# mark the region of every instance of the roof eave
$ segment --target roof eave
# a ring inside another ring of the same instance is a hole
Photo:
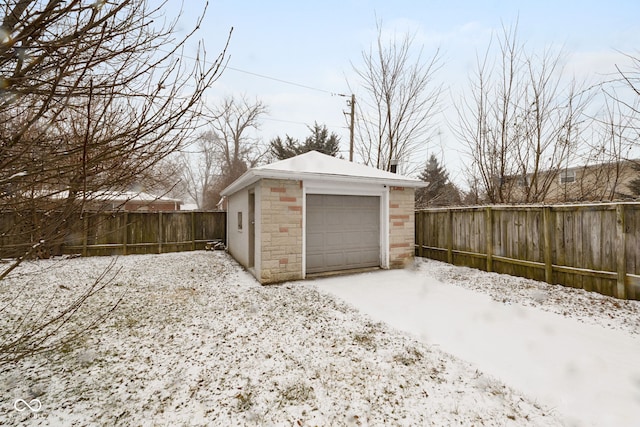
[[[220,193],[223,196],[228,196],[236,192],[253,184],[262,178],[296,180],[315,179],[324,181],[341,182],[353,182],[413,188],[423,188],[429,185],[426,182],[398,177],[398,179],[378,177],[371,177],[331,174],[308,172],[295,172],[264,169],[251,169],[227,187]]]
[[[352,182],[383,185],[416,188],[427,186],[429,184],[420,181],[398,177],[397,179],[378,177],[355,176],[334,174],[321,173],[305,172],[296,174],[297,178],[292,178],[301,180],[308,179],[315,179],[323,181],[342,182]]]
[[[250,169],[229,185],[220,192],[220,195],[224,197],[228,196],[258,181],[261,178],[256,176],[255,169]]]

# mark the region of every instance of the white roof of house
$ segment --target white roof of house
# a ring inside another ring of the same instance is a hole
[[[124,192],[105,190],[98,190],[100,191],[88,192],[86,196],[87,199],[94,200],[120,202],[127,202],[131,201],[138,202],[167,202],[182,203],[181,199],[176,199],[163,196],[156,196],[148,193],[132,191],[122,191]],[[69,194],[67,190],[57,191],[50,194],[51,197],[59,199],[63,199],[67,198]]]
[[[97,192],[96,194],[100,197],[104,198],[108,200],[123,201],[132,201],[155,202],[177,202],[182,203],[182,200],[168,197],[164,196],[158,196],[151,194],[143,192],[132,191],[116,192],[110,192],[106,191],[102,193]]]
[[[317,179],[325,181],[344,182],[353,182],[418,188],[428,184],[417,179],[407,177],[368,166],[351,162],[346,160],[323,154],[316,151],[311,151],[300,155],[266,165],[253,168],[249,170],[222,191],[220,195],[227,196],[252,184],[263,178],[300,180],[309,179]]]

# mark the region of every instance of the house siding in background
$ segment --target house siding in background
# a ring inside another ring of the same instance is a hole
[[[638,161],[622,161],[618,162],[564,168],[559,170],[541,172],[537,178],[539,187],[548,182],[548,189],[542,198],[536,198],[534,202],[556,203],[624,200],[637,198],[629,186],[634,179],[640,178],[640,172],[634,169],[634,164],[640,164]],[[516,203],[526,202],[527,186],[531,185],[533,178],[530,174],[525,179],[521,177],[513,179],[512,201]]]

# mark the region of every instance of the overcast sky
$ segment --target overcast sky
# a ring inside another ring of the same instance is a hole
[[[504,25],[518,24],[520,40],[532,51],[549,46],[562,47],[566,53],[566,69],[582,79],[595,81],[615,72],[615,65],[629,64],[620,52],[637,54],[640,44],[640,1],[612,1],[529,1],[433,0],[429,1],[385,0],[263,1],[212,0],[197,36],[204,41],[210,58],[214,58],[222,47],[230,28],[234,28],[229,50],[229,66],[206,97],[213,107],[225,96],[243,94],[252,99],[259,99],[267,105],[269,112],[262,122],[260,135],[266,142],[278,135],[303,138],[309,134],[306,126],[316,121],[327,126],[342,137],[343,156],[348,157],[349,132],[343,111],[347,110],[346,99],[331,93],[351,94],[347,82],[355,83],[352,65],[361,65],[361,51],[368,49],[376,37],[376,19],[381,20],[385,30],[416,34],[416,45],[423,45],[426,57],[440,48],[444,65],[435,77],[447,90],[443,96],[444,114],[433,123],[441,132],[412,162],[422,165],[430,152],[436,153],[450,171],[452,179],[461,183],[464,151],[450,134],[446,120],[452,121],[451,99],[462,93],[475,64],[476,52],[484,52],[492,36]],[[204,0],[189,0],[179,24],[185,29],[190,27],[204,4]],[[167,17],[175,16],[181,4],[181,0],[168,0]],[[248,74],[254,73],[302,85],[306,88]],[[357,97],[359,88],[353,87]]]

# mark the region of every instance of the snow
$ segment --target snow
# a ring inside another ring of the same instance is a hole
[[[407,177],[369,166],[352,162],[315,151],[311,151],[294,157],[250,169],[221,192],[222,196],[227,196],[263,178],[304,180],[305,179],[319,179],[323,181],[353,182],[375,184],[402,186],[414,188],[427,186],[428,184],[420,180]]]
[[[333,285],[357,288],[397,273],[435,283],[426,277],[429,272],[386,272],[262,287],[225,253],[200,251],[169,254],[43,260],[24,263],[4,280],[0,289],[0,343],[7,339],[23,313],[30,312],[21,324],[27,330],[36,320],[55,315],[57,308],[73,300],[116,260],[116,266],[108,272],[109,285],[83,305],[70,328],[78,331],[80,320],[93,320],[121,299],[113,313],[77,339],[49,354],[35,356],[0,369],[0,425],[364,425],[424,425],[547,426],[562,425],[555,409],[504,384],[509,377],[499,380],[466,361],[439,350],[443,343],[428,343],[386,324],[319,289]],[[21,399],[28,403],[37,398],[42,406],[40,412],[19,411],[13,406]],[[454,306],[459,311],[469,308],[461,303]],[[463,294],[474,292],[450,286]]]
[[[414,271],[394,271],[374,272],[361,276],[331,278],[316,281],[319,288],[341,298],[378,321],[382,321],[411,334],[425,343],[471,363],[481,371],[496,378],[547,407],[552,407],[566,426],[637,426],[640,418],[640,364],[637,360],[640,353],[640,302],[619,300],[579,290],[550,285],[525,279],[457,267],[430,260],[418,260]]]
[[[315,151],[310,151],[299,155],[255,168],[258,171],[282,171],[294,173],[310,173],[349,176],[355,176],[367,178],[378,178],[391,180],[408,179],[396,174],[383,170],[369,166],[352,162]],[[419,180],[411,179],[411,181],[420,182]]]
[[[135,201],[152,202],[156,201],[175,202],[181,202],[181,200],[167,197],[165,196],[160,196],[138,191],[108,191],[102,190],[93,192],[87,194],[87,198],[95,200],[121,201],[124,202]],[[56,193],[56,197],[64,199],[64,198],[68,198],[68,190]]]

